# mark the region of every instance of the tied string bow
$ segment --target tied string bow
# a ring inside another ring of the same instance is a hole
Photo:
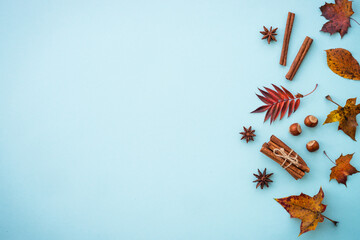
[[[281,148],[279,149],[274,149],[273,151],[274,155],[283,159],[284,159],[284,162],[280,165],[285,169],[286,169],[293,164],[297,167],[299,167],[300,164],[297,158],[298,156],[297,154],[295,157],[291,157],[293,150],[289,151],[291,152],[287,154],[284,149],[285,148]],[[288,160],[289,164],[285,167],[283,167],[284,165]]]

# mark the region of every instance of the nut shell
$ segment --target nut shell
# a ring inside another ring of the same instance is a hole
[[[313,141],[309,141],[306,145],[306,147],[309,152],[314,152],[318,150],[319,148],[319,143],[315,140],[311,140]]]
[[[304,124],[308,127],[316,127],[318,123],[318,119],[314,116],[312,115],[308,115],[304,120]]]
[[[293,123],[291,126],[290,124],[289,131],[292,135],[297,136],[301,134],[302,132],[302,131],[301,127],[299,123]]]

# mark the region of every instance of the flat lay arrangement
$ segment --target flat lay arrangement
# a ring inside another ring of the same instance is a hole
[[[269,120],[270,124],[285,117],[291,117],[299,108],[301,99],[306,97],[316,101],[314,98],[324,98],[339,107],[329,113],[324,123],[320,124],[317,116],[309,115],[304,119],[304,126],[310,129],[337,122],[339,123],[338,130],[342,131],[356,142],[356,132],[357,124],[356,117],[360,112],[360,104],[356,104],[356,98],[349,98],[344,105],[338,104],[329,95],[325,96],[311,95],[316,91],[318,83],[312,91],[305,95],[299,93],[294,94],[285,87],[272,84],[272,88],[265,87],[262,89],[258,88],[261,94],[255,94],[264,104],[250,113],[260,113],[265,112],[264,125]],[[317,228],[317,224],[327,219],[336,226],[338,222],[322,215],[327,206],[321,203],[324,197],[324,193],[321,186],[319,192],[312,197],[302,193],[298,196],[292,196],[274,199],[282,205],[292,218],[298,218],[302,220],[299,235]],[[296,180],[301,180],[310,170],[306,162],[299,154],[273,134],[269,142],[259,143],[261,153],[277,163]],[[327,3],[319,8],[323,16],[329,21],[324,24],[321,31],[331,35],[337,33],[343,38],[347,34],[351,19],[357,23],[353,18],[352,2],[347,0],[335,0],[335,3]],[[346,79],[355,80],[360,80],[360,67],[358,62],[347,49],[340,48],[325,49],[328,67],[336,74]],[[353,159],[354,153],[342,155],[334,162],[324,151],[324,155],[335,165],[331,169],[330,180],[334,179],[340,184],[346,185],[348,176],[353,175],[360,172],[349,163]],[[290,81],[294,79],[297,72],[301,70],[301,65],[315,40],[310,37],[306,36],[289,68],[285,78]],[[289,11],[284,30],[283,46],[281,52],[280,65],[287,66],[288,60],[288,49],[297,47],[291,44],[291,34],[295,20],[295,13]],[[262,174],[258,168],[258,174],[254,174],[256,187],[269,187],[270,177],[274,173],[266,174],[266,167]],[[275,38],[276,32],[283,29],[276,27],[264,28],[264,31],[259,31],[263,35],[262,39],[266,39],[270,47],[272,41],[282,41]],[[288,133],[301,139],[302,128],[300,123],[294,123],[289,126]],[[320,147],[319,142],[315,139],[308,142],[305,147],[310,152],[316,152]],[[244,128],[245,132],[241,133],[247,142],[254,139],[249,131]],[[257,126],[257,132],[262,131]],[[343,96],[336,96],[337,100]]]
[[[276,240],[358,240],[360,184],[360,136],[358,124],[360,113],[360,0],[218,0],[204,1],[182,0],[129,1],[123,0],[5,0],[0,2],[0,67],[0,124],[0,240],[261,240],[265,239]]]

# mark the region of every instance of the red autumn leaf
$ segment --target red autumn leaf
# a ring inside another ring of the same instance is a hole
[[[260,89],[259,90],[263,96],[256,94],[259,99],[265,104],[250,113],[257,113],[266,112],[264,123],[270,118],[270,125],[274,121],[280,116],[281,120],[285,115],[288,111],[288,117],[297,110],[300,104],[300,99],[311,94],[313,92],[314,92],[318,85],[317,84],[313,91],[308,94],[304,96],[301,94],[296,94],[295,96],[289,91],[285,88],[281,86],[281,88],[273,84],[272,85],[275,90],[269,89],[271,88],[264,87],[264,90]]]
[[[329,21],[324,24],[321,30],[321,31],[330,33],[330,35],[335,34],[333,33],[339,32],[341,36],[341,38],[347,33],[348,29],[351,25],[350,24],[350,17],[355,13],[352,9],[352,1],[346,0],[335,0],[335,4],[330,3],[325,3],[325,5],[321,6],[320,9],[322,13],[322,17],[323,15]]]

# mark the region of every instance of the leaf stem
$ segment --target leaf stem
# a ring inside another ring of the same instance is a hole
[[[318,85],[317,83],[315,87],[310,93],[309,93],[303,96],[304,97],[305,97],[311,94],[317,89]]]
[[[334,164],[336,165],[336,163],[332,160],[330,158],[324,150],[323,152],[328,159]]]
[[[351,18],[350,19],[354,21],[359,25],[360,25],[360,23],[355,20],[356,19]]]
[[[331,221],[336,227],[339,222],[337,221],[335,221],[323,215],[322,216],[330,221]]]
[[[342,106],[335,102],[334,102],[330,96],[331,95],[327,95],[325,98],[335,104],[340,107],[342,107]]]

